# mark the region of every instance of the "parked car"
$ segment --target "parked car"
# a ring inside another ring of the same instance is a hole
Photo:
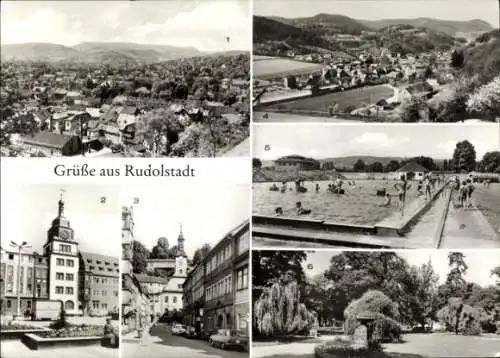
[[[182,335],[186,333],[186,327],[184,325],[178,324],[174,324],[171,330],[172,334],[177,335]]]
[[[248,337],[242,336],[239,332],[226,329],[219,329],[216,333],[210,336],[209,341],[212,346],[217,347],[223,349],[231,349],[229,348],[244,350],[248,350]]]

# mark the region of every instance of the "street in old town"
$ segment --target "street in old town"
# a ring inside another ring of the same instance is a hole
[[[164,324],[157,324],[150,329],[149,334],[145,334],[142,339],[137,338],[137,332],[132,332],[122,337],[121,342],[121,346],[122,358],[147,358],[165,357],[202,358],[239,358],[248,357],[248,352],[244,352],[231,350],[224,350],[212,347],[207,341],[187,338],[171,334],[170,328]]]

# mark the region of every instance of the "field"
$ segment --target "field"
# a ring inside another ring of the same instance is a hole
[[[388,99],[394,95],[394,91],[389,86],[383,85],[377,85],[379,86],[365,87],[339,92],[331,93],[320,96],[310,97],[267,106],[266,108],[272,111],[272,109],[287,110],[292,110],[322,112],[328,113],[328,107],[335,103],[338,104],[340,112],[344,112],[361,106],[365,104],[372,104],[384,99]]]
[[[264,59],[261,58],[253,62],[253,71],[255,79],[264,79],[262,80],[277,78],[292,75],[297,75],[315,72],[321,70],[325,65],[296,61],[283,58],[275,58],[269,57]]]
[[[303,185],[309,190],[305,193],[298,193],[293,190],[286,193],[282,193],[268,190],[272,183],[254,183],[253,206],[254,214],[274,216],[276,207],[282,207],[284,216],[296,217],[295,208],[295,203],[301,200],[303,208],[312,210],[311,214],[303,218],[355,224],[373,225],[387,217],[397,210],[397,203],[395,197],[390,207],[379,206],[384,203],[384,198],[376,196],[376,190],[386,188],[391,194],[396,195],[395,190],[391,188],[395,182],[379,180],[365,180],[357,181],[355,186],[350,186],[344,181],[345,195],[337,195],[326,191],[329,182],[325,181],[317,182],[320,186],[320,190],[317,194],[314,188],[316,182],[307,182]],[[288,186],[293,187],[293,182]],[[413,196],[412,191],[408,196]],[[280,182],[275,184],[280,186]]]

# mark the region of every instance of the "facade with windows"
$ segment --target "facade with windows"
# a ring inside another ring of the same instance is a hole
[[[58,215],[53,221],[47,233],[47,240],[43,247],[43,254],[18,252],[2,251],[1,256],[1,266],[3,282],[1,295],[2,299],[1,306],[2,314],[11,315],[17,314],[17,288],[20,292],[20,314],[30,313],[34,309],[36,300],[53,300],[62,301],[66,313],[70,315],[86,314],[84,293],[88,282],[93,282],[92,278],[87,277],[89,273],[86,266],[80,266],[86,261],[84,257],[101,255],[87,254],[79,252],[78,245],[69,221],[64,215],[64,203],[61,197],[58,204]],[[108,272],[108,267],[105,274],[97,269],[100,275],[105,276],[112,274],[116,279],[104,280],[104,287],[100,292],[101,297],[104,289],[110,300],[105,305],[110,305],[113,299],[114,306],[118,306],[118,258],[108,258],[109,263],[113,260],[112,268],[115,272]]]
[[[194,327],[197,332],[203,331],[203,317],[205,292],[204,287],[205,267],[203,263],[200,263],[192,270],[186,279],[183,286],[184,325]]]
[[[199,317],[202,336],[207,338],[218,329],[238,330],[240,334],[248,335],[249,308],[248,295],[248,284],[249,276],[248,267],[249,245],[249,221],[246,220],[224,236],[219,242],[206,256],[201,264],[189,274],[184,285],[184,294],[183,298],[186,305],[185,314],[185,323],[189,325]],[[203,274],[203,281],[198,277]]]
[[[119,301],[119,275],[120,275],[118,258],[114,257],[84,252],[80,252],[80,298],[82,303],[84,314],[101,316],[113,313],[118,313]]]
[[[1,292],[1,300],[0,304],[2,314],[11,315],[17,314],[17,288],[20,287],[20,295],[21,299],[20,312],[22,314],[32,310],[36,299],[48,299],[49,295],[48,284],[48,258],[34,253],[21,253],[20,264],[20,284],[18,287],[18,274],[19,256],[18,252],[2,251],[1,256],[1,275],[2,279]]]
[[[134,234],[134,228],[133,211],[131,207],[122,207],[122,255],[120,265],[122,278],[121,297],[121,324],[124,329],[133,329],[139,327],[139,322],[140,314],[144,313],[146,316],[150,314],[150,296],[142,289],[141,285],[133,271],[132,262]]]

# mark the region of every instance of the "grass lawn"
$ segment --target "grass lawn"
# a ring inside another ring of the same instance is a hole
[[[266,58],[260,58],[256,61],[253,62],[254,79],[268,79],[281,77],[289,75],[296,75],[315,72],[320,70],[326,66],[320,64],[297,61],[285,58],[275,58],[270,57]]]
[[[496,353],[500,352],[500,335],[467,336],[448,334],[450,333],[434,333],[430,334],[405,334],[403,337],[405,343],[398,343],[384,344],[384,350],[388,353],[401,355],[406,354],[417,354],[427,358],[448,357],[494,357]]]
[[[394,95],[394,91],[389,87],[385,85],[379,85],[377,86],[365,87],[339,92],[331,93],[319,96],[295,100],[266,106],[266,108],[272,109],[291,110],[300,110],[320,112],[328,112],[328,107],[334,103],[337,103],[341,112],[345,111],[349,108],[356,108],[368,103],[372,104],[384,99],[388,99]]]
[[[492,183],[489,188],[486,188],[480,184],[476,184],[476,187],[472,197],[478,209],[479,209],[486,219],[497,233],[500,233],[500,183]]]

